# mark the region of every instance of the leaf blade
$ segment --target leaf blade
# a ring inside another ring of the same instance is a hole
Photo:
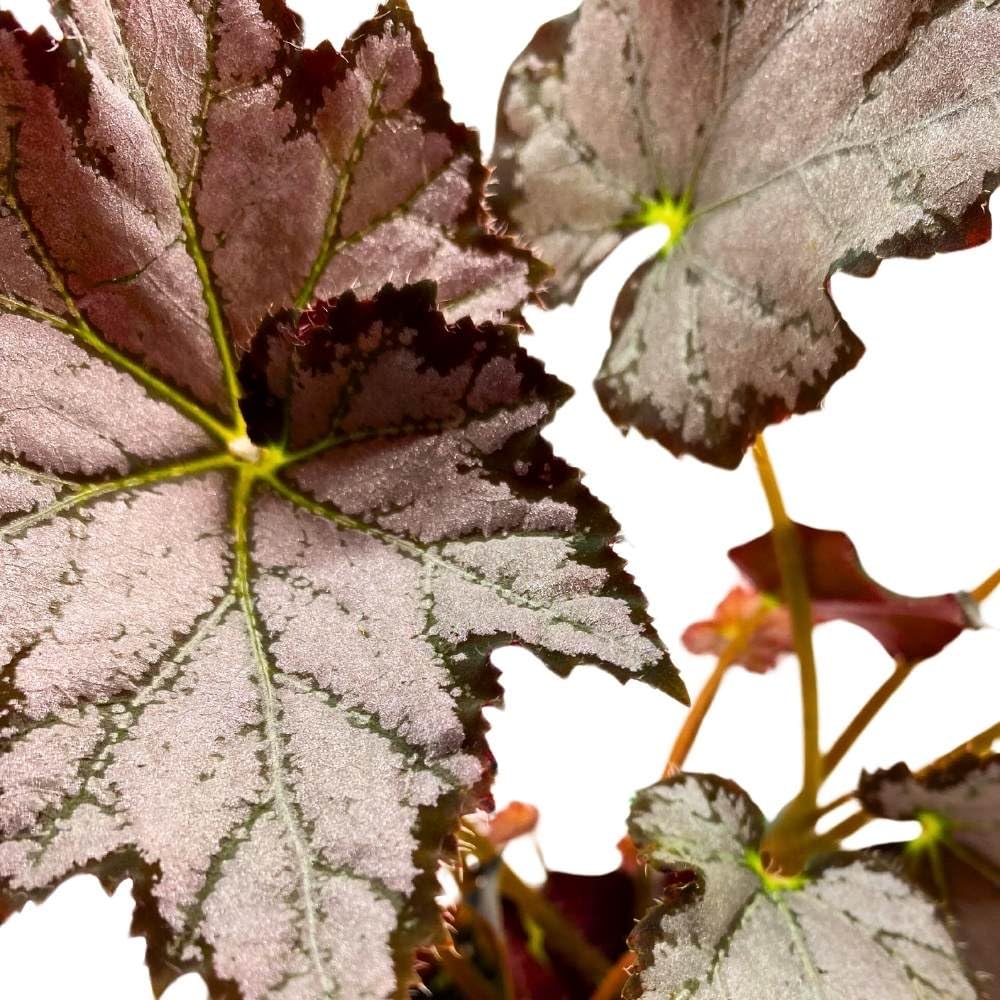
[[[553,301],[574,298],[584,278],[634,225],[639,205],[666,197],[690,205],[691,219],[667,252],[634,273],[619,297],[612,323],[613,340],[596,385],[611,418],[681,452],[732,469],[748,445],[767,424],[817,407],[831,384],[858,363],[863,348],[829,297],[829,277],[838,270],[867,275],[888,255],[923,256],[982,243],[990,235],[986,200],[1000,176],[1000,120],[990,52],[1000,37],[995,5],[916,3],[742,7],[718,0],[691,12],[683,3],[588,0],[577,14],[544,27],[509,71],[498,119],[498,207],[557,267]],[[819,69],[808,62],[815,47],[825,53]],[[595,94],[593,79],[615,81]]]
[[[738,787],[711,775],[680,775],[640,792],[633,807],[629,829],[641,852],[655,865],[679,872],[692,869],[693,883],[673,891],[642,918],[631,940],[639,962],[624,995],[680,998],[692,996],[767,995],[816,1000],[827,996],[860,999],[871,995],[904,998],[923,995],[973,998],[954,945],[930,904],[889,871],[866,860],[848,857],[792,880],[756,867],[752,857],[759,847],[764,822],[758,809]]]
[[[344,294],[359,266],[376,292],[395,265],[394,240],[414,235],[413,277],[437,277],[447,309],[514,318],[539,269],[527,253],[494,233],[481,202],[485,178],[472,134],[451,122],[431,60],[404,4],[390,4],[352,40],[346,54],[296,49],[298,22],[280,2],[158,0],[154,5],[63,4],[79,31],[60,46],[0,19],[1,117],[16,129],[24,157],[6,162],[25,209],[0,211],[0,296],[26,314],[0,316],[0,822],[0,909],[43,897],[67,874],[92,870],[109,886],[129,874],[137,885],[136,929],[148,932],[150,969],[158,991],[181,969],[203,972],[215,997],[397,996],[412,975],[411,954],[438,930],[435,871],[461,814],[488,792],[491,770],[481,709],[500,695],[489,652],[516,638],[546,653],[557,670],[595,659],[623,679],[642,676],[684,695],[636,588],[611,548],[619,528],[537,435],[566,393],[517,348],[511,330],[444,319],[430,286],[381,292],[367,304]],[[413,154],[380,171],[377,123],[338,205],[318,285],[382,324],[328,323],[293,301],[320,241],[313,204],[296,185],[335,182],[356,132],[350,110],[378,58],[387,69],[382,95]],[[373,463],[385,474],[360,504],[339,504],[322,463],[357,486]],[[322,382],[339,350],[356,361],[344,398]],[[295,382],[270,381],[268,345],[285,345]],[[425,472],[405,485],[387,474],[415,451],[425,454]],[[297,455],[268,430],[287,418],[302,437]],[[216,335],[240,362],[234,395]],[[300,320],[333,355],[309,355]],[[494,620],[480,629],[474,612],[487,600]],[[251,436],[229,401],[236,394],[247,410]],[[546,559],[519,566],[517,545]]]
[[[1000,887],[1000,825],[991,804],[1000,790],[1000,756],[967,754],[931,770],[913,774],[904,763],[872,773],[863,772],[859,783],[858,798],[872,814],[890,819],[921,821],[922,833],[910,843],[887,845],[880,850],[890,857],[956,921],[956,936],[965,943],[967,964],[977,973],[978,996],[984,1000],[996,996],[996,979],[1000,973],[993,944],[993,929],[1000,906],[997,901]]]
[[[837,619],[850,622],[868,631],[892,657],[912,663],[935,655],[967,629],[980,627],[978,608],[967,594],[955,593],[918,597],[900,595],[882,586],[865,572],[853,542],[845,533],[795,523],[816,623]],[[765,594],[780,594],[780,579],[772,537],[769,533],[729,550],[729,557],[751,583]]]

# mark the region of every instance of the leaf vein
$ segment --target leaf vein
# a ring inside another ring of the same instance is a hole
[[[149,105],[136,73],[131,54],[124,40],[118,18],[109,0],[103,0],[106,15],[113,30],[115,43],[119,51],[128,76],[127,89],[128,96],[147,125],[172,191],[179,214],[188,253],[196,269],[208,315],[209,326],[222,369],[237,438],[246,432],[238,403],[241,395],[232,348],[210,270],[207,263],[190,203],[180,184],[179,178],[167,150],[162,130]],[[83,34],[68,14],[65,21],[74,28],[74,37],[89,57],[94,58],[87,46]]]
[[[235,595],[229,590],[182,644],[166,651],[152,666],[151,672],[129,693],[128,721],[121,720],[115,710],[124,703],[121,699],[114,699],[95,705],[101,720],[102,734],[87,756],[80,760],[75,777],[81,783],[74,794],[64,799],[60,809],[50,814],[37,833],[23,839],[30,840],[36,847],[32,861],[37,865],[60,831],[60,825],[70,820],[80,806],[92,802],[103,808],[90,791],[91,782],[102,777],[112,762],[107,753],[141,717],[151,703],[136,704],[138,696],[164,689],[184,673],[182,668],[235,602]],[[179,668],[172,676],[167,676],[170,666]],[[52,725],[60,725],[60,720],[54,720]],[[28,734],[22,730],[21,738]]]
[[[273,684],[273,668],[268,658],[250,581],[249,504],[253,481],[245,474],[241,474],[234,490],[233,511],[233,530],[235,553],[235,588],[244,616],[258,676],[261,712],[264,720],[264,732],[271,783],[271,792],[276,812],[285,830],[295,858],[301,895],[307,948],[318,979],[326,996],[333,998],[336,986],[322,958],[319,940],[319,913],[313,877],[316,863],[293,809],[289,793],[283,778],[282,738],[278,725],[278,706]]]
[[[358,131],[338,178],[327,216],[319,249],[303,285],[294,301],[295,308],[301,310],[308,306],[325,271],[336,251],[335,242],[340,230],[344,206],[353,183],[355,170],[363,155],[369,137],[381,117],[375,113],[382,94],[387,68],[373,81],[366,114],[366,122]]]
[[[0,541],[14,537],[38,524],[49,520],[53,517],[107,495],[136,489],[227,467],[233,463],[230,457],[222,453],[204,458],[174,463],[104,482],[79,487],[70,495],[62,498],[37,511],[22,516],[0,525]]]
[[[49,276],[50,283],[56,282],[56,290],[62,288],[68,301],[67,308],[71,318],[66,319],[9,293],[0,295],[0,311],[48,324],[58,331],[71,335],[99,357],[132,377],[148,391],[200,425],[219,440],[226,440],[231,436],[228,429],[196,402],[105,341],[87,322],[73,301],[15,195],[8,188],[4,200],[18,219],[33,251],[33,255]]]
[[[692,213],[692,221],[739,202],[760,192],[789,176],[832,157],[862,149],[882,150],[891,143],[946,118],[963,112],[979,103],[992,101],[1000,95],[1000,88],[985,94],[978,94],[943,109],[938,110],[896,131],[868,139],[860,139],[817,151],[797,162],[789,165],[767,178],[731,195],[724,196],[717,201]]]
[[[550,608],[455,563],[439,552],[433,552],[429,545],[405,538],[345,514],[327,505],[314,500],[296,490],[273,475],[268,481],[274,490],[299,509],[332,522],[344,528],[362,533],[395,547],[401,552],[422,562],[433,564],[466,581],[491,590],[508,603],[537,612],[549,612]],[[582,627],[570,621],[562,619],[577,630],[586,631]]]

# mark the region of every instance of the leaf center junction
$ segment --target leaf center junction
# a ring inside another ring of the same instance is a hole
[[[227,449],[229,456],[237,462],[242,469],[247,469],[253,477],[267,478],[276,470],[288,462],[288,457],[282,449],[274,447],[257,445],[246,434],[228,440]]]
[[[771,896],[776,896],[788,891],[797,891],[803,889],[809,880],[804,874],[786,875],[768,870],[759,852],[749,848],[745,853],[744,860],[745,865],[758,876],[766,893]]]
[[[915,817],[921,826],[921,832],[905,846],[906,853],[913,855],[918,855],[928,851],[934,851],[943,841],[947,840],[951,826],[949,820],[941,814],[927,810],[920,810]]]
[[[630,224],[645,227],[660,225],[666,226],[669,231],[668,238],[659,253],[665,257],[680,242],[692,219],[692,212],[689,195],[685,194],[679,198],[675,198],[668,194],[661,192],[653,198],[641,196],[639,210],[626,221]]]

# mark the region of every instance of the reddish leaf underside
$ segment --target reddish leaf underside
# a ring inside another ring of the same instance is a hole
[[[646,220],[679,215],[688,223],[667,249],[633,274],[619,297],[612,322],[613,340],[596,385],[603,404],[616,423],[635,427],[675,451],[734,468],[757,433],[773,421],[817,407],[831,384],[857,362],[863,349],[828,294],[829,277],[836,269],[867,276],[888,255],[923,256],[982,243],[990,233],[985,201],[1000,177],[1000,6],[989,0],[858,0],[843,3],[710,0],[584,0],[579,11],[544,26],[510,70],[499,111],[497,148],[498,207],[557,269],[550,301],[573,300],[586,276],[639,224],[643,204],[671,202],[671,210],[646,212]]]
[[[0,17],[0,110],[5,136],[0,240],[0,907],[5,913],[77,871],[95,871],[109,885],[132,875],[156,991],[186,968],[204,973],[213,995],[275,1000],[395,996],[410,975],[411,950],[435,933],[435,865],[458,816],[489,786],[481,706],[499,694],[488,652],[520,640],[562,672],[583,659],[684,695],[631,580],[611,548],[618,526],[538,435],[566,392],[518,349],[513,334],[484,321],[516,312],[537,271],[527,255],[489,232],[474,138],[449,120],[431,60],[404,4],[388,4],[343,49],[302,49],[298,21],[278,0],[159,0],[154,4],[79,1],[57,7],[66,40],[57,45]],[[436,281],[401,290],[382,285],[391,279]]]
[[[1000,956],[997,949],[997,929],[1000,923],[1000,755],[982,757],[968,754],[929,772],[914,775],[905,764],[862,776],[858,794],[866,809],[878,816],[899,820],[920,820],[923,829],[919,838],[907,844],[887,845],[882,851],[896,859],[910,876],[957,921],[956,935],[965,946],[964,960],[976,974],[980,1000],[995,1000],[1000,994]]]
[[[795,524],[815,623],[842,619],[863,628],[875,637],[891,656],[914,662],[934,655],[966,629],[979,627],[978,611],[973,599],[967,594],[956,593],[922,597],[905,597],[882,587],[864,571],[853,543],[845,533]],[[764,594],[778,596],[781,591],[781,580],[771,532],[730,550],[729,557],[752,584]],[[789,651],[793,648],[789,630],[786,649],[774,652]]]
[[[739,650],[731,660],[734,665],[742,665],[753,672],[764,673],[776,666],[779,656],[794,651],[790,614],[787,607],[772,597],[747,587],[739,586],[732,589],[718,605],[712,618],[693,623],[682,633],[682,642],[688,650],[696,654],[712,653],[719,656],[737,642]],[[814,622],[817,621],[814,607]]]
[[[602,875],[592,876],[550,871],[540,892],[568,924],[576,928],[584,939],[608,960],[609,965],[621,956],[624,943],[635,924],[636,884],[630,876],[620,869]],[[554,949],[546,938],[514,904],[507,903],[504,913],[505,939],[516,995],[527,1000],[590,1000],[594,985]]]

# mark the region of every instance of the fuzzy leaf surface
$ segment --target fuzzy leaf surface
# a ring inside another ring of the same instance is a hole
[[[739,787],[715,776],[682,774],[644,790],[635,798],[629,828],[639,850],[655,866],[677,871],[694,870],[697,876],[691,887],[674,892],[644,916],[630,939],[639,961],[624,996],[677,1000],[681,998],[780,997],[784,1000],[908,1000],[925,997],[973,1000],[975,993],[966,978],[954,944],[930,901],[893,873],[870,859],[847,857],[784,885],[754,865],[765,823],[759,809]]]
[[[846,533],[794,523],[811,600],[814,624],[835,620],[848,621],[868,631],[892,657],[914,662],[933,656],[967,629],[980,627],[977,603],[966,593],[952,593],[919,597],[900,595],[880,585],[864,570],[854,544]],[[768,533],[730,550],[729,557],[746,578],[760,591],[773,597],[781,594],[781,580],[772,533]],[[793,651],[790,626],[782,633],[781,619],[764,619],[772,653]],[[717,611],[720,626],[727,624]],[[778,648],[783,638],[785,642],[784,651]]]
[[[990,233],[984,205],[1000,170],[1000,6],[989,0],[794,0],[704,0],[584,0],[578,12],[544,26],[510,70],[497,121],[498,206],[556,268],[551,301],[573,300],[584,279],[637,224],[645,205],[669,199],[690,221],[665,252],[641,267],[624,286],[612,320],[613,341],[596,386],[613,420],[636,428],[675,451],[734,468],[758,431],[785,416],[817,407],[830,385],[857,362],[863,349],[828,295],[829,276],[836,270],[868,275],[889,255],[921,256],[981,243]]]
[[[92,870],[109,885],[132,876],[156,992],[184,969],[202,971],[214,997],[279,1000],[384,997],[401,993],[414,947],[435,933],[435,865],[458,816],[488,790],[490,771],[480,707],[499,693],[488,653],[511,640],[533,647],[561,672],[584,660],[683,694],[632,581],[611,549],[618,527],[538,435],[566,393],[487,318],[516,312],[535,271],[527,255],[489,233],[474,139],[449,119],[432,62],[404,4],[387,5],[344,48],[302,49],[299,23],[278,0],[78,2],[57,6],[66,42],[21,31],[7,14],[0,17],[0,115],[4,123],[0,261],[0,914],[46,894],[67,875]],[[406,290],[381,286],[389,277],[435,280]]]
[[[921,835],[907,844],[888,845],[882,850],[898,859],[906,873],[957,920],[956,936],[964,943],[966,964],[976,972],[981,1000],[995,1000],[1000,994],[1000,958],[997,953],[996,936],[1000,913],[1000,756],[966,754],[941,767],[914,775],[905,764],[862,776],[858,795],[865,808],[875,815],[895,820],[919,820],[923,828]]]

